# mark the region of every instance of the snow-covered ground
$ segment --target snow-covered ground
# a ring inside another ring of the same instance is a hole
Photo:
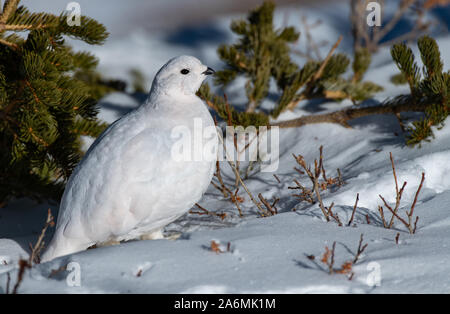
[[[245,182],[255,196],[260,193],[267,199],[280,198],[277,207],[281,212],[273,217],[259,218],[255,207],[242,188],[239,194],[244,200],[242,207],[244,218],[240,218],[234,205],[222,197],[212,185],[199,203],[208,210],[228,214],[223,221],[218,217],[187,214],[166,228],[166,234],[182,234],[177,240],[134,241],[115,246],[93,249],[38,265],[27,271],[19,291],[23,293],[327,293],[450,293],[450,124],[436,132],[436,139],[417,148],[407,147],[395,116],[372,116],[351,121],[352,130],[333,124],[321,124],[280,131],[280,153],[279,168],[273,173],[255,173]],[[218,37],[184,45],[171,41],[168,33],[135,31],[129,36],[92,49],[101,59],[101,68],[107,75],[122,77],[132,67],[138,67],[150,78],[169,57],[185,53],[194,55],[210,66],[220,68],[221,64],[214,52],[218,43],[234,39],[227,29],[231,17],[224,17],[211,25]],[[18,258],[28,256],[28,243],[34,243],[45,221],[47,208],[57,213],[58,204],[35,204],[28,200],[16,200],[0,210],[0,293],[5,291],[8,271],[14,284],[17,273]],[[296,192],[288,188],[295,178],[307,186],[309,178],[297,174],[292,153],[303,155],[308,163],[312,163],[322,144],[324,148],[324,163],[328,176],[335,176],[337,167],[341,170],[346,185],[323,193],[325,205],[333,204],[343,223],[350,219],[357,192],[359,201],[354,227],[340,227],[334,222],[325,222],[318,206],[299,201],[292,195]],[[414,212],[420,217],[416,234],[411,236],[398,220],[392,230],[384,229],[378,215],[378,205],[383,205],[379,193],[391,204],[395,202],[395,188],[389,156],[390,151],[394,157],[399,183],[408,182],[402,200],[400,214],[411,207],[423,171],[426,178]],[[397,71],[386,48],[377,54],[366,77],[386,88],[375,96],[377,100],[407,92],[407,87],[390,85],[389,78]],[[342,33],[347,34],[348,29],[336,26],[348,21],[346,8],[338,5],[339,11],[329,7],[309,12],[307,17],[322,18],[323,24],[315,30],[317,40],[325,39],[331,43]],[[328,275],[319,257],[336,241],[336,266],[353,259],[362,233],[368,245],[355,267],[352,280],[341,274]],[[100,117],[110,123],[140,103],[138,99],[126,94],[114,93],[102,100]],[[334,110],[351,104],[328,102],[316,107],[303,102],[295,112],[282,115],[279,119],[288,119],[313,112]],[[442,35],[438,39],[446,70],[450,63],[450,37]],[[290,9],[288,23],[299,21],[300,12]],[[223,171],[228,183],[233,184],[231,172],[224,162]],[[243,86],[228,90],[232,98],[240,102],[238,90]],[[224,252],[218,253],[211,249],[212,240],[218,243]],[[340,49],[348,50],[351,43],[349,36]],[[277,23],[281,23],[286,16],[282,10],[277,16]],[[51,272],[69,264],[68,271]],[[309,260],[308,255],[316,255],[316,261]],[[398,243],[394,240],[399,232]]]

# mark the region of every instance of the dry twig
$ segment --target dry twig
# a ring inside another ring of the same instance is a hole
[[[221,218],[221,220],[224,220],[226,217],[226,213],[217,213],[206,210],[205,208],[201,206],[197,203],[194,204],[200,209],[200,211],[196,211],[190,210],[189,213],[191,214],[204,215],[215,216]]]
[[[380,194],[379,196],[383,202],[386,208],[390,211],[392,215],[391,219],[389,223],[385,219],[383,206],[378,207],[381,219],[385,228],[390,229],[394,226],[395,217],[407,227],[410,234],[415,234],[417,227],[417,223],[420,217],[416,216],[414,219],[414,210],[417,200],[419,194],[423,185],[425,178],[425,173],[422,173],[421,181],[415,195],[414,200],[411,206],[409,211],[406,211],[406,219],[402,218],[398,213],[400,206],[401,199],[405,188],[407,184],[406,180],[400,189],[398,184],[394,161],[393,158],[392,153],[390,153],[391,167],[392,167],[395,184],[396,200],[394,208],[391,207],[384,198]]]
[[[226,155],[226,159],[228,163],[232,169],[235,175],[236,179],[244,189],[250,198],[251,200],[256,206],[259,211],[259,214],[264,217],[268,215],[268,213],[262,208],[260,203],[256,201],[252,194],[242,179],[237,168],[235,163],[231,160],[233,160],[227,151],[222,134],[218,133],[218,137]]]
[[[272,205],[263,197],[261,193],[260,194],[259,192],[258,197],[263,204],[266,208],[268,212],[271,215],[276,215],[278,213],[276,207],[272,206],[280,199],[277,199]]]
[[[19,267],[18,276],[16,282],[12,291],[12,294],[17,294],[18,290],[19,287],[23,280],[26,269],[31,268],[31,264],[26,260],[21,259],[20,261],[19,259]]]
[[[359,245],[358,246],[357,251],[354,258],[352,262],[353,265],[357,263],[362,254],[366,248],[367,248],[368,244],[364,244],[363,246],[363,234],[361,234],[360,237]]]
[[[349,227],[352,223],[354,219],[354,216],[356,212],[357,206],[359,199],[359,193],[357,193],[356,199],[353,209],[351,217],[348,223],[348,225]]]
[[[294,168],[298,173],[307,175],[312,183],[312,188],[309,189],[301,185],[297,180],[293,180],[296,185],[295,187],[287,187],[290,189],[297,189],[301,190],[301,194],[293,194],[302,201],[306,201],[312,204],[315,204],[314,193],[321,209],[321,210],[326,220],[329,221],[331,216],[340,226],[343,226],[337,214],[333,213],[332,208],[334,206],[333,202],[328,208],[324,206],[320,192],[333,185],[341,186],[341,179],[337,178],[327,178],[323,162],[323,145],[319,149],[319,160],[315,159],[314,162],[314,171],[312,171],[310,166],[305,163],[304,156],[292,154],[297,163],[303,170]],[[319,181],[321,177],[324,181]],[[339,172],[339,178],[340,176],[340,170]]]
[[[334,205],[334,202],[332,202],[330,206],[327,208],[328,214],[331,217],[337,222],[338,226],[343,226],[343,225],[337,213],[333,213],[332,209]]]
[[[363,234],[361,234],[359,244],[356,252],[352,260],[346,261],[338,268],[334,268],[335,262],[336,242],[333,242],[331,251],[328,247],[325,247],[325,251],[322,256],[320,261],[327,266],[326,272],[331,275],[332,274],[349,274],[349,280],[352,280],[354,275],[353,271],[353,267],[359,260],[366,248],[367,248],[368,244],[363,244]],[[316,260],[314,255],[307,255],[307,258],[312,261]]]
[[[48,209],[46,222],[37,241],[34,246],[30,245],[31,252],[28,260],[20,259],[18,263],[19,264],[19,268],[17,277],[16,282],[12,290],[12,294],[17,294],[19,288],[23,280],[26,270],[31,268],[34,263],[40,263],[40,253],[46,244],[43,240],[48,227],[54,227],[54,218],[51,213],[50,209]],[[10,281],[10,276],[8,272],[7,277],[7,283],[6,292],[8,295],[9,291]]]
[[[45,246],[45,242],[43,240],[48,227],[53,227],[54,225],[54,218],[51,213],[50,209],[48,209],[47,218],[46,222],[37,241],[33,247],[30,243],[31,253],[28,262],[31,266],[34,263],[40,263],[40,253],[44,247]]]
[[[217,185],[213,180],[211,183],[214,187],[222,193],[224,198],[229,198],[231,202],[235,205],[238,210],[240,217],[244,217],[239,203],[241,203],[245,200],[242,197],[238,196],[239,188],[239,181],[237,177],[235,179],[235,189],[234,194],[226,185],[221,174],[220,162],[218,160],[216,163],[216,171],[214,175],[218,181]],[[223,143],[223,139],[220,134],[220,138],[225,149],[225,144]],[[234,140],[235,142],[235,149],[237,146],[236,137]],[[217,122],[215,118],[214,121],[217,128]],[[237,172],[239,175],[239,171],[237,168]],[[229,120],[228,123],[232,123]]]
[[[276,179],[279,184],[281,184],[281,182],[277,175],[275,174],[273,174],[274,178]]]

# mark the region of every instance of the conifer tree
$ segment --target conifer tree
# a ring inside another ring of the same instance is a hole
[[[363,77],[370,64],[370,55],[367,50],[362,50],[355,54],[355,59],[352,65],[355,74],[350,80],[343,77],[350,64],[350,59],[344,54],[330,54],[325,60],[309,60],[301,67],[292,61],[290,54],[290,44],[298,40],[299,34],[292,26],[276,30],[273,24],[274,2],[266,1],[261,6],[250,12],[246,20],[232,21],[231,30],[240,37],[235,44],[219,46],[218,55],[226,65],[225,69],[216,73],[216,83],[223,87],[227,85],[239,76],[244,76],[247,80],[245,87],[248,100],[246,112],[238,112],[235,108],[230,109],[233,124],[248,125],[252,123],[256,125],[267,123],[270,117],[260,112],[254,113],[261,103],[268,95],[271,81],[275,82],[279,92],[279,98],[271,114],[275,118],[284,110],[293,109],[300,100],[318,98],[329,98],[337,100],[350,99],[355,103],[369,98],[375,93],[381,90],[380,86],[370,82],[362,82]],[[229,114],[224,106],[227,102],[222,97],[212,96],[209,91],[209,87],[205,86],[200,90],[199,95],[215,105],[217,113],[225,120],[229,119]]]
[[[439,128],[443,126],[445,120],[449,113],[450,107],[450,72],[443,72],[443,63],[441,59],[439,48],[435,40],[428,36],[423,36],[418,41],[418,45],[422,61],[424,65],[421,72],[419,67],[415,61],[414,55],[411,49],[404,44],[397,44],[392,47],[391,54],[401,73],[404,78],[409,85],[411,94],[402,97],[402,101],[409,101],[412,106],[421,106],[425,116],[421,119],[413,122],[409,129],[410,133],[407,140],[408,145],[414,145],[419,144],[423,141],[428,141],[434,136],[432,126]]]
[[[419,145],[424,141],[430,141],[434,135],[432,127],[441,128],[449,114],[450,106],[449,96],[450,92],[450,71],[445,72],[438,45],[434,39],[428,36],[424,36],[418,39],[418,45],[423,65],[422,70],[417,64],[412,50],[405,44],[397,44],[392,47],[391,52],[392,57],[401,72],[401,79],[409,84],[410,94],[396,96],[383,102],[379,105],[362,108],[349,108],[339,111],[329,113],[303,117],[274,124],[280,127],[297,127],[313,123],[338,123],[344,126],[348,126],[347,122],[353,119],[374,114],[395,114],[399,117],[402,112],[420,112],[424,114],[422,118],[411,121],[411,126],[407,128],[408,133],[406,137],[407,144],[412,146]]]
[[[247,77],[246,92],[248,100],[247,112],[253,112],[267,95],[269,91],[269,87],[271,78],[275,79],[278,86],[282,88],[288,83],[287,80],[298,70],[298,66],[291,61],[289,54],[290,50],[288,44],[294,42],[298,39],[299,35],[293,27],[287,27],[280,30],[276,30],[273,25],[273,14],[275,7],[274,3],[270,2],[265,2],[262,6],[250,12],[246,21],[242,20],[233,21],[231,25],[231,30],[240,37],[238,42],[231,45],[223,45],[218,48],[219,57],[227,64],[227,68],[216,73],[216,83],[223,85],[227,85],[239,75]]]
[[[299,37],[298,33],[291,27],[276,30],[273,25],[273,14],[275,6],[271,1],[264,4],[251,12],[246,20],[232,22],[231,30],[239,36],[238,42],[232,45],[223,45],[218,50],[218,55],[226,63],[226,69],[217,72],[216,83],[224,87],[239,76],[244,76],[247,80],[246,87],[248,102],[246,111],[239,111],[228,103],[226,98],[212,94],[208,85],[203,85],[198,93],[219,116],[229,124],[247,126],[271,125],[284,128],[295,127],[316,123],[338,123],[345,127],[350,127],[347,121],[364,116],[378,114],[395,114],[399,119],[402,112],[420,112],[424,114],[423,118],[412,122],[408,130],[407,145],[416,145],[433,137],[433,126],[440,128],[448,115],[450,86],[449,71],[445,72],[436,41],[427,35],[418,40],[419,51],[424,65],[422,72],[416,63],[411,49],[404,44],[397,44],[392,47],[391,52],[394,61],[400,70],[400,74],[391,79],[397,83],[409,83],[411,93],[388,99],[378,105],[367,107],[356,106],[329,113],[303,116],[295,119],[278,122],[269,122],[269,116],[261,111],[255,111],[268,93],[271,80],[275,82],[279,90],[280,95],[270,115],[275,118],[285,110],[294,108],[300,100],[316,98],[327,98],[335,100],[350,99],[355,105],[381,91],[382,87],[368,81],[363,81],[364,75],[371,63],[371,53],[367,48],[359,47],[354,51],[353,63],[345,54],[333,54],[341,39],[334,45],[327,57],[323,60],[309,60],[302,67],[291,61],[289,45]],[[349,79],[344,76],[351,63],[352,74]]]
[[[5,2],[0,20],[0,204],[4,204],[12,197],[26,196],[36,199],[59,199],[64,183],[81,157],[80,142],[80,135],[98,136],[107,126],[96,119],[97,110],[96,102],[109,88],[101,80],[95,70],[98,61],[92,54],[85,52],[74,52],[65,42],[65,37],[71,37],[93,45],[103,44],[108,35],[104,26],[91,18],[81,16],[81,26],[69,26],[67,22],[67,14],[56,15],[44,13],[31,13],[23,6],[19,6],[19,0],[10,0]]]

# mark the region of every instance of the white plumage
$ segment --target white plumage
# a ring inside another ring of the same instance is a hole
[[[194,132],[194,120],[201,121],[204,128],[214,126],[213,120],[206,106],[195,94],[205,77],[214,72],[195,58],[188,56],[182,56],[172,59],[160,69],[153,82],[149,97],[146,102],[111,125],[92,145],[69,179],[61,202],[55,234],[41,260],[46,261],[61,256],[84,250],[93,245],[113,241],[129,240],[147,236],[151,238],[160,233],[162,228],[185,213],[199,200],[211,181],[214,170],[215,160],[181,161],[174,159],[171,153],[173,145],[178,140],[171,136],[173,128],[182,126]],[[212,149],[217,151],[217,135],[213,139]],[[210,144],[212,139],[201,139]]]

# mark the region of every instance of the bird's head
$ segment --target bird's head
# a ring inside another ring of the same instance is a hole
[[[200,87],[205,78],[209,75],[215,73],[214,70],[202,64],[197,58],[190,56],[179,56],[170,60],[160,69],[156,75],[152,85],[152,91],[157,89],[160,92],[170,95],[176,96],[181,93],[181,95],[194,95]]]

